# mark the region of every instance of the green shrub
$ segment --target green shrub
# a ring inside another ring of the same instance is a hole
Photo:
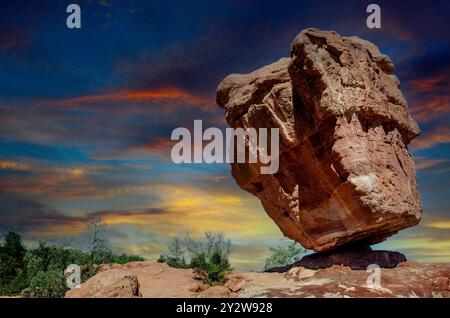
[[[196,273],[197,278],[210,285],[216,285],[223,284],[225,281],[226,275],[231,271],[231,267],[227,258],[225,258],[219,250],[216,250],[209,256],[203,252],[201,252],[194,257],[190,263],[190,267],[193,268],[195,275]]]
[[[175,238],[173,242],[169,245],[167,253],[160,256],[157,262],[166,262],[170,267],[183,268],[192,268],[197,278],[210,285],[224,284],[227,273],[232,269],[228,260],[231,249],[231,242],[221,233],[206,232],[203,240],[194,240],[187,234],[184,240],[185,249],[183,249],[180,238]],[[191,260],[188,263],[186,257]]]
[[[266,270],[277,267],[282,267],[294,263],[300,259],[302,255],[301,254],[305,252],[305,249],[300,246],[295,242],[292,243],[285,247],[281,246],[275,247],[270,247],[272,254],[266,259],[265,263],[264,270]]]
[[[5,295],[18,295],[27,285],[27,279],[25,261],[24,261],[26,250],[23,244],[21,236],[17,233],[10,230],[5,236],[3,240],[4,242],[0,247],[0,294]]]
[[[168,246],[168,250],[165,254],[161,254],[158,260],[156,260],[160,263],[166,263],[170,266],[176,268],[188,268],[188,265],[185,260],[185,253],[181,247],[181,243],[179,238],[175,238]]]
[[[122,254],[120,255],[115,256],[115,259],[114,263],[123,264],[129,263],[132,262],[137,262],[144,261],[145,259],[139,256]]]
[[[67,290],[65,283],[64,276],[62,272],[54,268],[47,271],[40,271],[31,279],[30,288],[30,296],[34,298],[55,298],[64,297],[64,295]]]

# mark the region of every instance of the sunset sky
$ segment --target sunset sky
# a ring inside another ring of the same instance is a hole
[[[78,235],[89,221],[99,215],[107,225],[112,243],[117,250],[154,259],[163,251],[168,241],[187,232],[197,237],[206,230],[221,231],[233,240],[231,264],[239,269],[261,269],[270,246],[281,244],[284,236],[265,213],[258,199],[240,189],[230,175],[230,166],[226,164],[196,164],[174,165],[170,159],[170,134],[175,127],[192,127],[194,119],[202,119],[204,126],[227,127],[222,112],[215,103],[215,87],[227,74],[248,72],[289,55],[291,42],[302,29],[312,27],[336,31],[342,35],[356,35],[373,42],[393,60],[412,114],[423,132],[410,147],[416,161],[420,191],[424,204],[423,219],[419,226],[403,231],[382,243],[380,247],[405,252],[408,258],[426,261],[450,261],[450,92],[449,83],[450,61],[450,5],[448,1],[433,1],[432,5],[422,1],[376,1],[382,8],[382,29],[367,29],[366,22],[368,1],[268,1],[260,0],[158,1],[128,0],[0,1],[0,231],[11,227],[23,234],[29,244],[41,239],[52,241]],[[82,11],[82,29],[70,31],[66,26],[66,6],[70,3],[79,3]]]

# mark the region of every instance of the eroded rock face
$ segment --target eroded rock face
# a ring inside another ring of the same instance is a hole
[[[394,67],[392,61],[369,42],[355,37],[342,37],[334,32],[306,29],[298,35],[292,45],[291,58],[285,58],[251,73],[242,75],[234,74],[224,79],[217,89],[217,103],[224,108],[227,121],[233,128],[280,128],[280,156],[278,173],[271,175],[260,174],[259,163],[232,164],[232,174],[241,188],[257,196],[261,201],[266,211],[286,236],[299,242],[305,247],[317,251],[325,251],[357,241],[366,241],[370,244],[379,242],[400,230],[417,224],[421,217],[422,205],[418,191],[415,166],[407,146],[420,132],[416,122],[409,115],[406,101],[401,92],[398,78],[392,74]]]

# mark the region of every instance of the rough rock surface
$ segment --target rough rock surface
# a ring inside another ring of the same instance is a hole
[[[193,297],[363,297],[450,297],[450,264],[430,264],[407,261],[401,263],[395,268],[380,270],[380,285],[376,288],[368,286],[367,281],[372,273],[364,270],[353,270],[349,267],[335,265],[325,269],[314,270],[301,267],[294,267],[283,273],[232,272],[223,286],[210,287],[195,279],[192,270],[171,268],[165,264],[149,261],[108,267],[82,285],[80,289],[75,289],[67,293],[65,297],[137,297],[174,297],[178,298]],[[118,285],[105,283],[105,281],[127,281],[131,274],[138,279],[139,293],[134,292],[128,287],[124,288],[125,292],[119,292]]]
[[[241,188],[257,196],[261,201],[266,211],[286,236],[299,242],[305,247],[317,251],[325,251],[356,241],[364,241],[369,244],[380,242],[400,230],[417,224],[421,219],[422,205],[417,186],[415,165],[407,146],[420,132],[416,122],[409,116],[407,103],[400,90],[399,80],[393,73],[394,65],[388,57],[380,53],[375,45],[356,37],[341,37],[336,32],[307,29],[298,35],[292,45],[291,58],[285,58],[248,74],[233,74],[223,80],[217,88],[217,104],[224,108],[227,121],[233,128],[280,128],[280,153],[278,173],[271,175],[260,173],[260,163],[232,163],[232,174]]]
[[[84,283],[82,288],[74,288],[66,293],[66,298],[101,298],[105,297],[110,298],[124,298],[137,297],[141,296],[139,292],[140,287],[137,276],[132,272],[126,270],[126,269],[121,268],[119,269],[113,269],[106,271],[102,271]]]

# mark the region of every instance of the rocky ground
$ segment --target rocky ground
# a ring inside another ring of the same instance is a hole
[[[397,297],[450,297],[450,264],[424,263],[409,261],[400,263],[394,268],[380,268],[380,288],[369,288],[366,281],[373,272],[363,270],[354,270],[349,267],[340,265],[334,265],[328,268],[314,270],[299,266],[293,267],[283,273],[275,272],[268,273],[254,272],[232,272],[223,286],[216,286],[210,287],[195,279],[192,270],[171,268],[167,265],[151,261],[130,263],[125,265],[105,265],[98,274],[87,281],[78,289],[74,289],[66,293],[67,298],[90,297],[243,297]]]

